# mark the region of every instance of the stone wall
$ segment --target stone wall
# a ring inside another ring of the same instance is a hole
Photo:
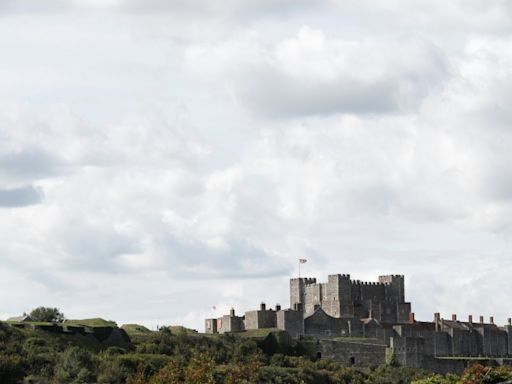
[[[245,313],[245,328],[248,329],[276,328],[276,312],[273,310],[259,309],[261,310],[249,311]]]
[[[393,354],[394,360],[401,365],[410,367],[419,368],[423,366],[424,350],[424,339],[420,337],[415,337],[404,336],[400,337],[392,337],[390,340],[390,348]]]
[[[380,365],[385,363],[386,345],[376,344],[351,342],[340,340],[320,340],[318,348],[322,358],[330,358],[348,366],[359,366]]]
[[[303,311],[295,311],[287,309],[288,310],[282,310],[277,312],[276,315],[277,328],[285,330],[289,333],[292,338],[297,339],[304,334],[304,330]]]
[[[423,359],[421,368],[427,371],[442,374],[452,373],[459,374],[463,372],[467,365],[464,360],[438,358],[430,356],[425,356]]]
[[[217,320],[217,329],[219,333],[238,332],[243,331],[245,327],[243,318],[237,316],[225,315]]]
[[[326,314],[321,308],[314,311],[316,312],[304,318],[304,331],[306,335],[311,335],[317,337],[349,336],[350,332],[349,324],[347,320],[339,318],[334,318]]]

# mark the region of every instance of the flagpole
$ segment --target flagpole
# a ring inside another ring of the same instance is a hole
[[[299,258],[298,261],[298,265],[299,263],[298,267],[299,275],[298,277],[300,278],[301,272],[301,265],[302,263],[306,263],[307,261],[307,259],[305,259]]]

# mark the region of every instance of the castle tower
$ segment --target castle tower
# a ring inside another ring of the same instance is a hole
[[[353,307],[351,299],[351,284],[350,275],[346,274],[335,274],[328,276],[328,281],[326,285],[326,293],[322,303],[322,307],[329,315],[337,318],[345,316],[353,316]]]
[[[379,282],[383,283],[388,284],[386,288],[386,300],[399,303],[405,303],[404,286],[404,275],[384,275],[379,277]]]
[[[316,279],[312,278],[291,278],[290,281],[290,308],[294,308],[296,304],[301,304],[302,307],[304,307],[305,299],[305,285],[310,284],[316,283]]]
[[[396,322],[407,323],[411,310],[411,304],[405,301],[405,297],[404,290],[405,292],[404,275],[386,275],[384,276],[379,276],[379,282],[384,283],[385,285],[385,303],[381,304],[382,308],[382,320],[386,322]]]

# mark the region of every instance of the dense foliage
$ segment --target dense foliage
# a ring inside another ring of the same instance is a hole
[[[362,384],[412,383],[419,384],[454,384],[499,383],[512,379],[512,370],[507,367],[490,368],[477,365],[468,368],[462,376],[448,375],[444,376],[428,374],[413,369],[388,365],[364,369],[348,368],[332,360],[315,358],[306,342],[293,347],[275,341],[237,337],[226,335],[207,336],[180,329],[163,328],[155,332],[133,326],[133,346],[129,348],[92,344],[82,337],[55,334],[50,332],[14,327],[0,322],[0,383],[26,383],[43,384],[66,383],[126,383],[130,384],[207,383],[247,384],[251,383],[298,384],[312,383],[319,384],[349,383]]]
[[[55,322],[59,323],[64,321],[65,318],[64,315],[58,308],[44,307],[41,306],[32,310],[29,315],[30,319],[35,322]]]

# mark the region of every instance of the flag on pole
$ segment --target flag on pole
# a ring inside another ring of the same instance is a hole
[[[299,261],[299,263],[303,264],[307,262],[307,259],[300,258]]]

